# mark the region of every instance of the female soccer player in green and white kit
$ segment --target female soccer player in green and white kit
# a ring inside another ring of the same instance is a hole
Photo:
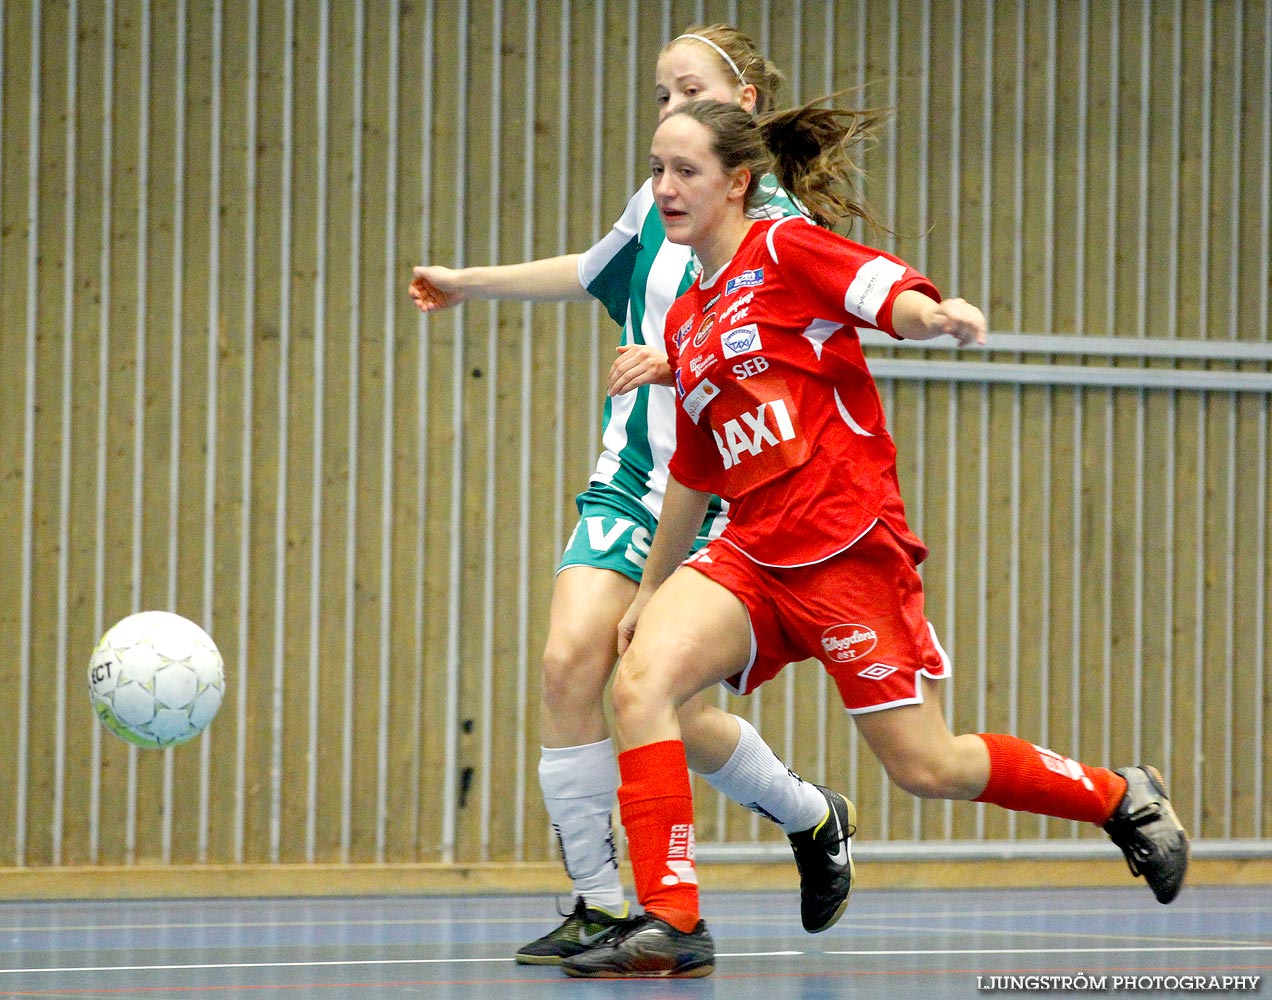
[[[599,299],[623,330],[604,413],[603,449],[585,492],[578,497],[579,520],[563,555],[554,587],[542,678],[540,784],[577,902],[563,924],[517,951],[518,963],[557,965],[586,948],[629,911],[615,856],[611,815],[617,801],[619,774],[603,711],[603,691],[615,665],[620,621],[636,593],[661,508],[675,436],[674,390],[653,384],[619,396],[629,379],[648,381],[649,372],[666,368],[662,327],[669,307],[696,277],[696,263],[687,247],[668,243],[648,180],[632,197],[610,232],[587,252],[511,265],[457,269],[426,265],[414,268],[409,294],[423,312],[442,309],[470,299],[573,300]],[[806,930],[817,933],[835,924],[847,904],[853,865],[847,852],[856,819],[852,804],[841,794],[803,781],[780,761],[747,721],[709,705],[701,695],[680,710],[689,766],[723,794],[780,824],[790,839],[801,878],[801,917]],[[707,98],[732,102],[754,112],[770,111],[781,75],[741,32],[723,24],[689,28],[665,47],[657,62],[655,91],[661,118],[688,99]],[[799,215],[799,209],[770,176],[763,181],[770,192],[756,217]],[[698,535],[698,547],[722,532],[726,519],[716,499]]]

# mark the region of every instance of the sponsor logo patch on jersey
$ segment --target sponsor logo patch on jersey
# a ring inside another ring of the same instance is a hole
[[[752,323],[728,331],[721,336],[722,353],[725,359],[736,357],[743,354],[753,353],[762,349],[761,338],[756,324]]]
[[[746,313],[744,308],[753,300],[755,292],[750,292],[737,298],[726,308],[720,314],[720,320],[722,323],[726,322],[735,310],[742,310],[739,314],[739,318]]]
[[[762,355],[743,360],[732,366],[732,372],[740,381],[767,371],[770,367],[769,363]]]
[[[692,358],[690,362],[690,369],[695,377],[699,377],[704,372],[716,364],[720,361],[714,353],[709,353]]]
[[[683,399],[685,395],[685,391],[683,383],[681,370],[678,368],[675,374],[675,378],[677,393],[677,397]]]
[[[705,407],[721,392],[710,380],[704,380],[683,398],[682,405],[686,413],[696,425]]]
[[[714,314],[708,314],[704,319],[693,339],[693,346],[700,347],[705,343],[715,324],[716,318]]]
[[[701,310],[704,313],[709,311],[720,299],[722,293],[718,293],[702,305]]]
[[[744,271],[727,282],[724,294],[729,295],[742,288],[758,286],[764,283],[764,271],[762,267]]]
[[[873,629],[857,624],[843,623],[831,626],[824,631],[821,640],[824,650],[833,661],[841,663],[849,663],[860,659],[869,654],[877,644],[877,634]]]
[[[896,672],[897,668],[893,666],[881,663],[874,663],[858,672],[857,676],[861,677],[868,680],[882,680],[887,677]]]
[[[675,346],[679,348],[692,329],[693,318],[689,317],[676,332],[673,338]]]

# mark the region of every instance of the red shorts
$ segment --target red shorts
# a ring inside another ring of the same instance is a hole
[[[737,694],[749,694],[791,663],[812,657],[820,660],[836,685],[849,713],[865,713],[924,701],[918,674],[940,679],[950,676],[951,665],[925,615],[922,584],[914,561],[887,526],[879,521],[846,551],[820,563],[796,568],[773,568],[757,564],[728,542],[716,540],[691,557],[685,564],[725,587],[742,601],[748,613],[753,635],[751,663],[723,683]]]

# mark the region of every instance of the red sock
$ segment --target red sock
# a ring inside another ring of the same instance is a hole
[[[622,782],[618,794],[622,821],[626,830],[637,896],[646,911],[686,933],[692,932],[700,919],[696,869],[693,864],[694,854],[693,806],[684,743],[677,740],[649,744],[620,753],[618,760]]]
[[[998,734],[978,734],[988,748],[990,760],[990,775],[984,790],[975,801],[992,803],[1008,809],[1088,822],[1102,826],[1112,814],[1127,789],[1125,779],[1108,769],[1088,766],[1013,736]]]

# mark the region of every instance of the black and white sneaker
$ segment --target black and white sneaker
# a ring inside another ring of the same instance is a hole
[[[856,834],[856,816],[854,804],[835,790],[815,785],[827,800],[827,815],[818,825],[809,830],[788,835],[801,880],[801,918],[804,929],[810,933],[818,933],[831,927],[840,919],[847,905],[854,878],[854,870],[851,854],[851,838]]]
[[[1115,769],[1127,782],[1127,790],[1104,829],[1125,855],[1133,876],[1143,876],[1159,902],[1166,905],[1176,897],[1182,886],[1189,861],[1189,840],[1169,801],[1161,774],[1151,765]]]
[[[516,952],[515,959],[518,964],[537,965],[560,965],[564,959],[587,951],[627,917],[627,904],[623,903],[623,913],[614,915],[601,908],[589,907],[582,897],[578,897],[574,909],[560,925],[545,935],[525,945]]]
[[[687,934],[649,913],[625,921],[611,929],[594,948],[561,961],[561,969],[568,976],[585,978],[698,978],[710,975],[714,968],[714,942],[703,921],[699,921],[692,933]]]

